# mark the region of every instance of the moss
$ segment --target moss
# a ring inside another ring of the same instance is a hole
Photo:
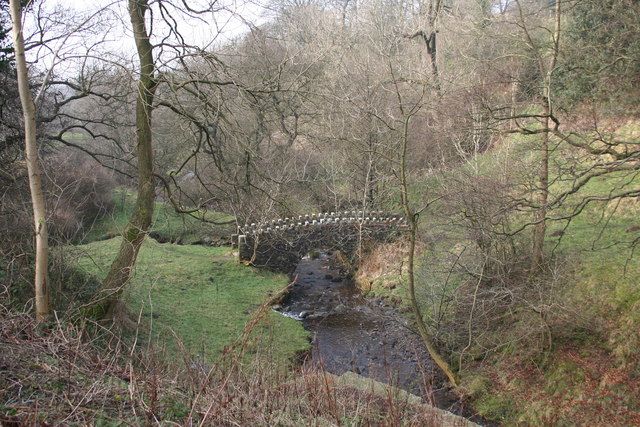
[[[117,427],[127,425],[133,425],[123,420],[114,419],[107,416],[103,413],[98,413],[95,417],[94,422],[94,426],[99,427]],[[139,419],[135,421],[140,421]]]
[[[519,425],[543,425],[566,426],[575,425],[572,423],[562,422],[558,420],[557,409],[545,402],[529,402],[525,410],[513,421]]]
[[[511,398],[498,394],[487,394],[475,401],[476,409],[480,415],[489,419],[505,423],[508,423],[514,419],[516,415],[515,404]]]
[[[17,415],[18,412],[16,408],[11,407],[0,404],[0,414],[11,417]]]
[[[482,416],[490,420],[506,423],[513,420],[518,413],[515,403],[510,397],[495,390],[494,385],[491,379],[478,372],[465,372],[462,376],[462,381],[461,386],[465,393],[471,400],[477,412]]]
[[[132,226],[129,226],[124,234],[125,239],[129,242],[132,243],[138,238],[139,234],[139,230]]]
[[[107,314],[109,307],[109,303],[104,302],[102,303],[92,304],[88,306],[84,307],[80,310],[80,315],[84,318],[93,320],[98,321],[105,318]]]
[[[585,377],[585,373],[577,364],[565,360],[551,367],[551,370],[547,371],[546,376],[546,384],[545,391],[552,395],[564,395],[569,390],[573,389],[576,384],[584,381]]]
[[[182,421],[187,418],[190,413],[190,409],[184,402],[168,397],[164,397],[161,403],[164,408],[163,414],[165,419],[174,421],[178,422]]]
[[[490,392],[492,383],[490,379],[486,377],[481,374],[471,374],[463,376],[463,381],[461,385],[465,391],[472,399],[476,399],[481,397],[485,395]]]

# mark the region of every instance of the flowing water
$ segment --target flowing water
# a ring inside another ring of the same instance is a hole
[[[300,320],[312,336],[312,349],[309,363],[321,365],[328,371],[337,375],[350,371],[386,383],[391,384],[422,397],[427,402],[460,415],[472,415],[446,386],[446,383],[427,353],[416,332],[411,329],[405,317],[398,310],[381,299],[364,298],[351,281],[346,279],[341,271],[332,264],[330,254],[321,253],[316,259],[305,257],[299,264],[295,273],[297,278],[292,290],[277,309],[285,315]]]

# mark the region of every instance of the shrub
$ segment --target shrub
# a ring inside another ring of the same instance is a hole
[[[77,240],[85,230],[89,226],[102,216],[111,212],[114,206],[112,194],[116,184],[116,180],[113,174],[90,158],[82,153],[63,150],[48,158],[46,164],[48,181],[46,182],[48,207],[50,214],[51,237],[62,241]]]

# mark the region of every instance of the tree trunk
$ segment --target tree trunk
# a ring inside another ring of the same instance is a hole
[[[109,272],[103,283],[99,300],[93,307],[93,316],[99,318],[111,315],[114,307],[130,277],[140,248],[149,229],[152,220],[155,197],[155,189],[153,173],[153,157],[151,124],[153,99],[156,87],[156,82],[154,75],[155,68],[152,49],[145,23],[145,14],[148,9],[147,0],[129,0],[128,5],[129,13],[140,63],[140,75],[136,103],[136,123],[138,174],[138,192],[134,211],[124,232],[119,252],[112,264]]]
[[[536,223],[534,227],[533,234],[532,263],[532,269],[539,269],[544,257],[544,242],[546,234],[546,221],[549,186],[549,128],[549,108],[545,105],[545,115],[547,116],[544,121],[545,130],[543,134],[540,148],[541,154],[538,177],[538,194],[537,201],[538,207],[535,213],[534,220]]]
[[[18,86],[24,119],[25,139],[25,153],[33,211],[36,246],[35,261],[35,277],[34,281],[35,295],[36,321],[40,322],[46,319],[49,314],[48,267],[48,235],[47,230],[45,201],[42,189],[41,178],[41,169],[39,161],[36,137],[36,109],[29,86],[28,73],[25,56],[24,41],[22,26],[22,14],[19,0],[10,0],[10,8],[17,74]]]
[[[437,61],[437,35],[436,31],[432,31],[428,39],[427,44],[427,52],[429,56],[431,65],[431,70],[434,81],[434,86],[437,94],[440,98],[442,96],[442,92],[440,80],[440,76]]]
[[[408,261],[408,288],[412,307],[420,335],[431,357],[437,365],[447,377],[451,385],[457,387],[459,382],[457,377],[446,360],[440,354],[437,350],[425,323],[415,294],[415,275],[414,271],[415,259],[415,248],[417,232],[417,219],[409,219],[410,230]]]
[[[401,203],[410,227],[407,273],[408,279],[408,289],[412,308],[421,338],[425,345],[431,357],[437,365],[447,377],[449,381],[454,387],[458,387],[458,379],[446,360],[441,356],[433,342],[432,338],[424,321],[415,293],[415,274],[414,270],[415,262],[415,249],[417,237],[418,225],[418,219],[416,213],[411,207],[409,196],[406,168],[407,158],[408,132],[410,117],[407,117],[404,124],[404,129],[401,152],[400,167],[401,189]]]
[[[440,76],[437,60],[437,31],[436,27],[438,18],[441,10],[442,4],[440,0],[435,1],[431,0],[429,4],[427,15],[427,19],[429,27],[429,33],[428,37],[426,30],[423,34],[423,38],[426,46],[427,53],[429,56],[432,76],[434,81],[434,86],[436,93],[439,97],[442,97],[442,92]]]
[[[544,117],[544,130],[542,135],[541,148],[541,156],[538,177],[538,193],[537,202],[538,206],[534,216],[535,225],[533,233],[532,264],[532,269],[539,269],[543,261],[544,255],[544,243],[546,232],[546,221],[549,190],[549,146],[551,114],[552,114],[551,89],[552,75],[555,69],[559,53],[559,42],[561,27],[561,1],[555,2],[554,17],[555,25],[552,37],[552,45],[551,58],[548,65],[545,64],[545,59],[540,57],[540,69],[541,73],[544,77],[543,88],[543,97],[542,102]]]

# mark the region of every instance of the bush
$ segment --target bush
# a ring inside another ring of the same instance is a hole
[[[50,233],[52,238],[64,241],[77,240],[81,237],[87,227],[92,225],[99,218],[111,212],[114,206],[112,194],[116,184],[116,180],[112,173],[87,156],[76,151],[70,152],[64,150],[46,159],[46,166],[48,179],[46,183],[48,208],[50,213]]]
[[[112,192],[116,182],[112,174],[85,155],[76,151],[62,150],[44,156],[44,172],[43,181],[47,207],[50,246],[81,238],[84,230],[99,218],[113,209]],[[9,170],[14,178],[0,177],[3,190],[0,196],[0,233],[3,237],[0,242],[0,285],[8,289],[7,296],[15,303],[23,304],[32,297],[33,263],[33,221],[27,173],[20,150],[16,149],[12,158],[2,158],[0,166],[5,171]],[[65,276],[57,274],[65,267],[57,264],[59,259],[52,256],[50,268],[54,287],[65,287],[56,278]],[[0,154],[7,154],[3,150]]]

